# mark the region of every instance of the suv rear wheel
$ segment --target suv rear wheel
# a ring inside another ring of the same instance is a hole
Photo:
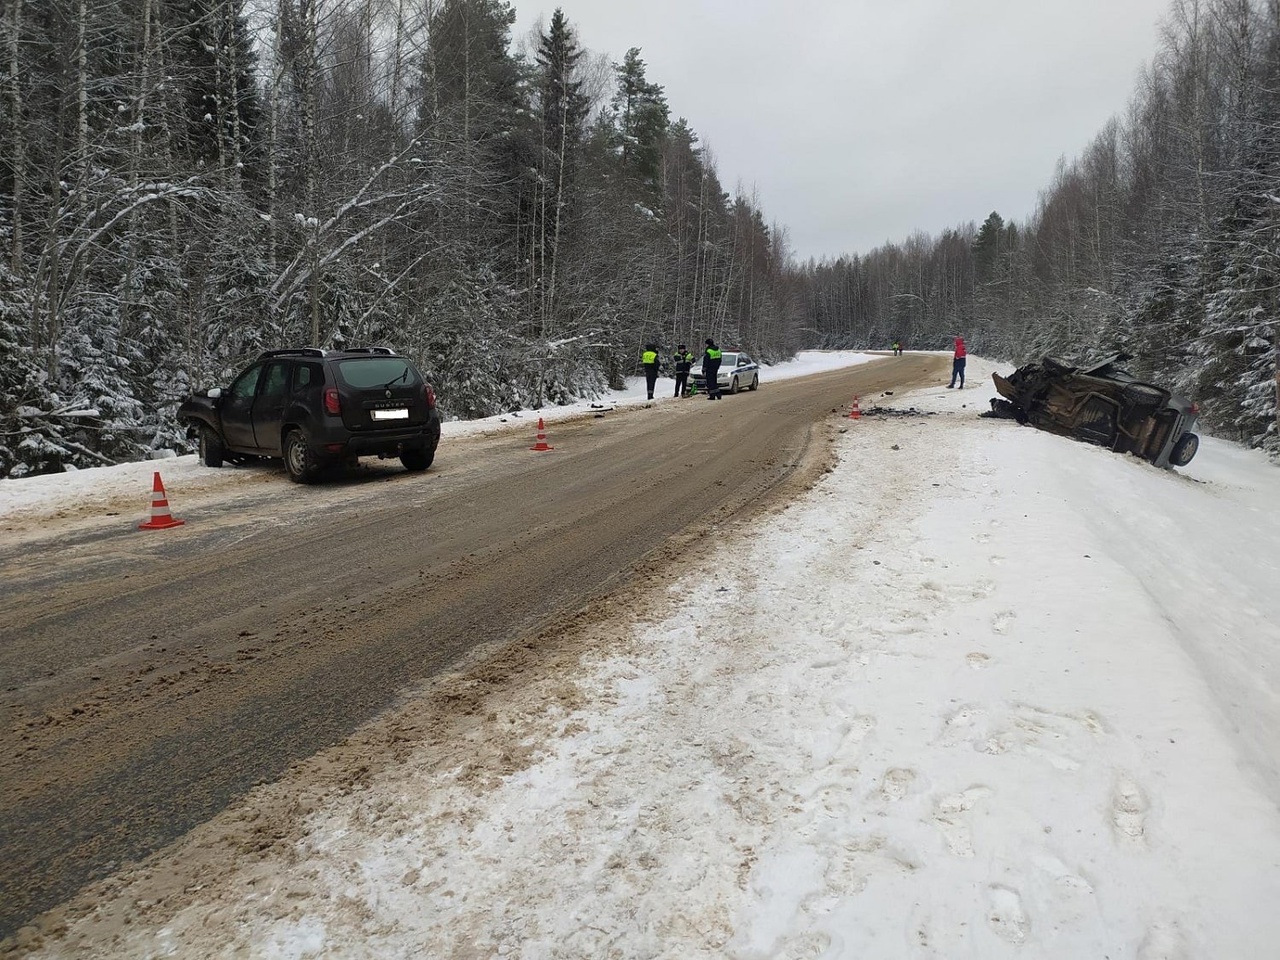
[[[1175,444],[1169,458],[1172,465],[1181,467],[1189,464],[1194,457],[1198,449],[1199,439],[1195,433],[1184,433]]]
[[[211,427],[202,424],[199,429],[199,459],[205,466],[213,468],[220,468],[227,456],[224,441]]]
[[[434,458],[434,448],[424,448],[407,449],[402,452],[400,459],[407,470],[417,472],[426,470],[431,464]]]
[[[289,432],[284,440],[283,459],[290,479],[298,483],[310,483],[316,477],[319,467],[310,449],[307,437],[303,431],[296,429]]]

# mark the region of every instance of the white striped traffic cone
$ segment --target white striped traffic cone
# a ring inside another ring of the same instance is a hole
[[[530,448],[533,451],[549,451],[555,448],[547,444],[543,418],[539,417],[537,429],[536,444]]]
[[[172,517],[160,474],[157,470],[154,474],[151,514],[150,520],[140,523],[138,529],[165,529],[183,525],[185,521]]]

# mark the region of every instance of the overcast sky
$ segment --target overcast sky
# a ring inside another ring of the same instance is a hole
[[[649,80],[664,86],[673,117],[684,116],[713,152],[724,188],[757,188],[765,216],[788,227],[793,251],[801,259],[862,252],[920,229],[932,233],[997,211],[1008,220],[1029,217],[1059,158],[1077,156],[1111,116],[1125,110],[1141,68],[1157,53],[1159,22],[1171,0],[562,0],[515,0],[517,38],[560,5],[577,28],[581,45],[619,62],[631,46],[641,47]]]

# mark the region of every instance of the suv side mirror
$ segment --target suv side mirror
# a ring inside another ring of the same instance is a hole
[[[211,399],[217,399],[221,397],[222,393],[221,388],[216,387],[208,390],[205,394]]]

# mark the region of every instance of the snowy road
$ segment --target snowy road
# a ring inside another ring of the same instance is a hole
[[[478,647],[512,641],[619,585],[647,553],[661,546],[669,553],[729,516],[757,511],[809,485],[830,460],[830,446],[815,428],[856,392],[868,394],[937,375],[942,359],[917,355],[780,383],[718,403],[672,402],[554,425],[554,453],[532,455],[525,431],[445,442],[434,469],[422,477],[377,464],[340,483],[305,490],[287,483],[276,468],[218,472],[219,483],[187,491],[170,479],[170,498],[188,525],[159,535],[138,533],[110,498],[90,516],[71,503],[33,520],[9,520],[13,540],[0,554],[0,684],[6,691],[7,720],[0,740],[0,935],[84,884],[152,851],[213,816],[254,784],[280,777],[290,763],[337,743],[398,698],[405,686],[453,665]]]

